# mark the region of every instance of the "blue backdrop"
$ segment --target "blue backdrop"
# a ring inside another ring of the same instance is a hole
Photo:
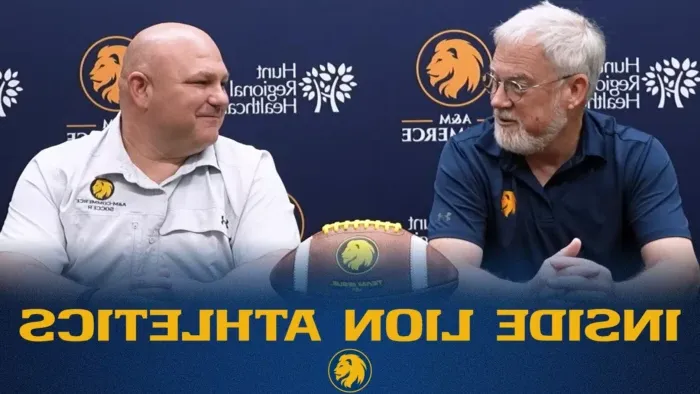
[[[0,23],[0,155],[4,169],[0,173],[0,217],[4,218],[16,179],[31,157],[44,148],[102,128],[103,122],[112,118],[119,105],[101,96],[105,86],[96,86],[89,75],[107,45],[125,45],[140,29],[158,22],[177,21],[193,24],[209,32],[219,45],[231,75],[231,106],[221,134],[271,152],[292,199],[299,203],[299,221],[307,238],[328,222],[368,218],[395,221],[421,236],[426,234],[436,163],[445,138],[490,115],[488,98],[479,87],[475,92],[461,91],[456,98],[447,97],[429,82],[426,68],[438,42],[448,37],[472,42],[487,64],[494,50],[489,30],[532,2],[520,0],[463,1],[457,0],[359,0],[351,2],[310,0],[175,1],[63,2],[9,0],[2,3]],[[691,0],[642,1],[579,0],[554,3],[575,8],[593,18],[602,28],[608,40],[608,62],[591,107],[616,116],[621,123],[632,125],[658,137],[670,153],[678,173],[685,210],[694,233],[700,220],[700,186],[696,185],[696,153],[700,142],[697,89],[700,54],[697,16],[700,6]],[[439,387],[439,375],[431,375],[430,387]],[[537,389],[535,382],[522,388]],[[541,347],[538,357],[547,358]],[[544,372],[536,379],[547,379]]]
[[[114,116],[119,103],[110,103],[97,94],[89,75],[104,45],[128,45],[128,38],[146,26],[163,21],[179,21],[194,24],[209,32],[219,45],[231,75],[231,109],[221,134],[272,152],[288,190],[303,210],[306,237],[328,222],[359,218],[373,218],[396,221],[424,236],[437,160],[446,136],[491,115],[488,99],[480,87],[473,93],[462,90],[458,99],[447,98],[429,83],[425,68],[438,42],[446,38],[466,39],[480,51],[487,65],[493,49],[489,30],[531,2],[494,0],[487,3],[449,0],[328,2],[324,1],[212,1],[203,6],[186,0],[154,4],[126,0],[116,6],[86,2],[11,2],[4,5],[0,50],[0,71],[11,69],[21,91],[4,86],[3,97],[14,98],[17,103],[1,104],[6,116],[0,118],[3,142],[0,148],[4,169],[0,175],[0,217],[4,217],[14,184],[24,166],[38,150],[97,129]],[[692,229],[700,220],[700,209],[693,203],[700,198],[700,189],[695,183],[695,152],[700,143],[697,95],[688,91],[669,94],[660,109],[660,92],[653,95],[646,88],[665,88],[683,72],[681,87],[690,89],[699,82],[700,47],[692,44],[700,29],[694,18],[698,7],[688,0],[658,2],[620,1],[560,1],[556,3],[575,8],[597,20],[608,39],[608,64],[591,107],[615,115],[621,121],[658,136],[671,154],[680,179],[681,192]],[[329,62],[334,73],[328,82],[338,94],[343,84],[348,91],[334,113],[330,100],[322,101],[317,114],[317,93],[310,101],[303,87],[308,84],[314,93]],[[277,85],[276,94],[261,94],[266,86]],[[344,79],[338,75],[344,65]],[[259,110],[268,105],[268,114]]]

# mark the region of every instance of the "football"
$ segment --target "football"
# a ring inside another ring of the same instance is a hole
[[[355,220],[329,224],[302,242],[296,249],[291,251],[276,264],[270,275],[271,285],[279,295],[287,299],[317,299],[332,300],[417,298],[430,296],[447,297],[453,293],[458,283],[458,271],[452,263],[423,239],[403,229],[400,224],[371,220]]]

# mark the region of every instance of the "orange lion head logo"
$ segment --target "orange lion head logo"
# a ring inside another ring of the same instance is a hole
[[[516,214],[516,199],[513,191],[504,191],[502,195],[501,202],[501,210],[504,216],[507,217],[512,214]]]
[[[470,43],[463,39],[444,39],[436,45],[434,54],[426,69],[427,73],[430,78],[430,83],[433,87],[437,87],[440,93],[444,96],[449,98],[456,99],[458,94],[461,89],[465,88],[472,94],[478,87],[484,63],[483,57],[475,47]]]
[[[350,388],[355,384],[362,384],[365,380],[365,376],[367,368],[366,363],[357,355],[351,354],[347,354],[341,356],[334,369],[335,378],[344,388]]]
[[[97,55],[97,59],[89,75],[92,82],[94,91],[100,94],[108,103],[119,104],[119,89],[117,81],[122,67],[124,55],[126,51],[127,47],[123,45],[107,45],[100,49]]]

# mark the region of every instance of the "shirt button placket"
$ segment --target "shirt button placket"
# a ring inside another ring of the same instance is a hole
[[[160,230],[165,220],[165,216],[167,209],[168,196],[167,193],[162,193],[154,199],[158,199],[158,205],[153,209],[155,221],[148,238],[149,258],[150,265],[155,271],[159,271],[161,266],[165,263],[162,259],[161,252],[162,244],[160,234]]]
[[[133,255],[132,272],[132,276],[140,276],[144,274],[144,262],[145,264],[144,258],[142,236],[143,230],[140,225],[138,217],[134,217],[134,219],[131,224],[133,232]]]

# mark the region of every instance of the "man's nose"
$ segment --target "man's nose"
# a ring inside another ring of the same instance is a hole
[[[219,106],[223,106],[228,104],[229,98],[228,94],[226,90],[226,85],[220,85],[219,89],[213,94],[210,97],[210,102],[212,105]]]
[[[512,107],[513,103],[506,92],[504,84],[497,82],[493,83],[497,84],[495,92],[492,93],[490,103],[493,108],[502,109]]]

